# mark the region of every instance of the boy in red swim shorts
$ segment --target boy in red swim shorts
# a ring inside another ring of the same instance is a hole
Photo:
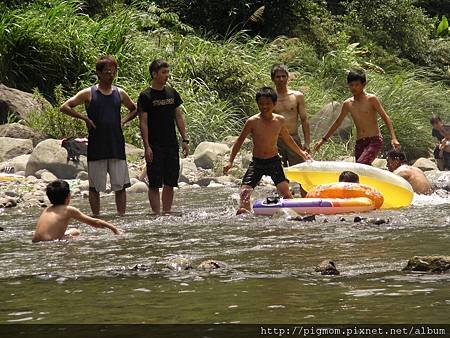
[[[386,113],[379,100],[375,95],[367,93],[364,90],[366,83],[366,76],[363,70],[351,70],[347,77],[349,89],[354,96],[344,101],[340,114],[324,136],[315,146],[315,150],[318,151],[324,142],[325,143],[341,124],[349,112],[355,124],[357,133],[357,140],[355,146],[355,162],[370,165],[381,151],[383,144],[383,139],[381,135],[377,121],[378,114],[382,118],[389,131],[391,138],[391,145],[396,151],[401,147],[396,137],[390,117]]]

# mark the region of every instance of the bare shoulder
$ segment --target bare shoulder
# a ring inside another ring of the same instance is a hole
[[[90,97],[91,93],[91,87],[87,87],[89,88],[85,88],[79,91],[77,94],[78,95],[85,97]]]
[[[66,212],[68,216],[73,217],[74,215],[78,215],[82,212],[80,210],[74,207],[70,206],[66,206],[65,209]]]
[[[75,99],[78,104],[80,103],[78,102],[89,102],[91,99],[91,87],[86,88],[81,90],[70,99]]]
[[[405,175],[411,171],[413,167],[403,164],[394,171],[395,174],[400,175]]]
[[[285,117],[279,114],[273,113],[273,115],[274,119],[282,123],[284,123],[286,119],[285,118]]]
[[[379,100],[377,96],[375,94],[367,93],[366,96],[370,103],[371,102],[379,102]]]
[[[302,92],[299,90],[291,90],[290,88],[289,93],[289,94],[293,95],[297,98],[303,98],[304,96],[303,92]]]
[[[126,90],[120,87],[116,86],[117,90],[118,90],[119,94],[123,95],[127,95],[129,94],[125,91]]]
[[[249,123],[254,123],[259,120],[260,120],[260,115],[259,113],[254,115],[253,115],[248,118],[246,122],[246,123],[251,124]]]
[[[347,99],[343,101],[342,108],[344,109],[349,107],[353,104],[351,103],[354,103],[354,98],[352,97],[351,97],[347,98]]]
[[[347,98],[347,99],[343,101],[343,105],[347,104],[347,105],[352,103],[354,102],[354,98],[352,97],[351,97]]]

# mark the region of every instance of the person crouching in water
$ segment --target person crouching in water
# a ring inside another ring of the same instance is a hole
[[[433,193],[432,187],[430,183],[425,175],[421,169],[412,166],[406,165],[406,157],[404,153],[395,150],[391,150],[386,156],[388,170],[401,177],[402,177],[410,183],[412,187],[414,192],[418,194],[423,194],[427,195]]]
[[[271,177],[280,195],[284,198],[292,198],[288,183],[284,173],[280,156],[278,154],[277,142],[279,136],[285,143],[285,144],[297,154],[306,160],[312,160],[311,156],[297,145],[289,133],[283,116],[273,113],[277,100],[277,94],[271,87],[261,87],[256,94],[256,99],[259,109],[259,113],[252,116],[247,120],[238,138],[232,148],[229,160],[225,165],[223,169],[224,174],[227,174],[233,164],[235,158],[247,136],[251,135],[253,142],[253,158],[243,178],[240,190],[240,204],[237,214],[239,214],[251,211],[251,205],[250,201],[251,193],[261,179],[263,175],[267,175]]]
[[[120,230],[111,224],[105,221],[87,216],[75,207],[69,206],[71,197],[68,183],[62,180],[57,180],[47,184],[46,193],[52,205],[44,209],[38,220],[35,232],[33,237],[32,242],[47,241],[69,238],[80,234],[79,230],[73,228],[66,231],[68,224],[72,218],[96,228],[108,228],[115,234],[121,234]]]

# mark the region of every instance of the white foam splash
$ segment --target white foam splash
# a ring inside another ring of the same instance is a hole
[[[438,205],[445,204],[449,204],[450,202],[450,193],[444,190],[439,190],[430,195],[422,195],[414,194],[414,199],[413,197],[412,205],[417,206]]]

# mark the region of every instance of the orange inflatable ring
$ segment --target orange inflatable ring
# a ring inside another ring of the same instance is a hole
[[[379,209],[382,205],[384,201],[383,195],[378,191],[372,187],[361,184],[355,183],[341,182],[339,183],[328,184],[320,185],[315,187],[309,191],[306,197],[309,198],[352,198],[365,197],[373,201],[376,209]]]

